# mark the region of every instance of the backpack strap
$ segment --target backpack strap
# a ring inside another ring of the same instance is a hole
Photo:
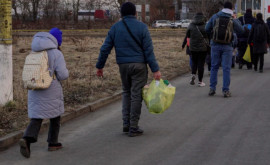
[[[201,35],[201,36],[203,39],[206,45],[206,46],[210,46],[208,42],[207,42],[205,38],[199,29],[197,25],[196,26],[197,30],[198,30]]]
[[[144,52],[144,51],[143,47],[140,43],[135,37],[132,33],[130,29],[124,19],[123,17],[122,21],[126,28],[132,38],[141,49],[142,49],[144,58],[145,60],[145,62],[147,62]]]

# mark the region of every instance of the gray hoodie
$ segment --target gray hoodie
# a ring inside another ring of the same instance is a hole
[[[28,90],[28,114],[29,118],[37,118],[39,119],[54,118],[64,113],[64,105],[63,92],[62,87],[59,81],[67,79],[69,75],[64,58],[62,52],[58,50],[58,44],[56,38],[49,33],[45,32],[38,32],[34,37],[32,43],[32,51],[38,52],[41,51],[46,50],[48,54],[49,62],[49,68],[51,75],[55,72],[57,79],[53,80],[49,88],[42,90]]]

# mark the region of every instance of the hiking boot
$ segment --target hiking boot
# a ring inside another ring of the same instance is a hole
[[[195,79],[196,79],[195,75],[192,75],[192,77],[190,81],[190,84],[193,85],[195,84]]]
[[[48,151],[55,151],[63,148],[62,144],[61,143],[57,143],[55,144],[49,143],[48,146]]]
[[[210,89],[209,94],[207,95],[212,96],[214,96],[216,92],[214,91],[216,90]]]
[[[142,135],[144,131],[138,127],[139,128],[130,128],[128,135],[129,137],[133,137]]]
[[[19,140],[20,149],[20,153],[23,154],[21,155],[27,158],[30,158],[30,143],[25,139],[23,138]]]
[[[223,94],[224,94],[224,98],[231,97],[231,95],[230,91],[224,91]]]
[[[198,86],[200,87],[204,87],[206,84],[203,82],[198,82]]]
[[[123,128],[123,132],[126,133],[130,132],[129,131],[129,126],[124,126]]]

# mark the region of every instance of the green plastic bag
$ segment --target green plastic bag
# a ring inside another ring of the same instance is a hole
[[[157,114],[163,113],[165,110],[169,108],[173,101],[175,94],[176,88],[172,86],[168,82],[167,80],[163,81],[162,79],[159,81],[153,80],[148,87],[147,84],[143,89],[143,98],[146,105],[150,113]]]
[[[251,58],[250,45],[248,45],[248,46],[243,57],[244,60],[248,62],[251,62]]]

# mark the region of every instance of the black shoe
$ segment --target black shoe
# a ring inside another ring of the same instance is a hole
[[[138,127],[139,128],[130,128],[128,136],[133,137],[142,135],[144,131]]]
[[[257,71],[257,67],[254,67],[254,71]]]
[[[190,81],[190,84],[193,85],[195,84],[195,79],[196,79],[195,75],[192,75],[192,77]]]
[[[123,132],[126,133],[128,133],[130,128],[128,127],[130,126],[124,126],[123,128]]]
[[[48,146],[48,151],[55,151],[63,148],[62,144],[61,143],[57,143],[55,144],[49,143]]]
[[[214,96],[215,94],[215,90],[211,89],[210,90],[208,95],[210,96]]]
[[[28,143],[26,139],[22,138],[22,140],[21,138],[19,142],[20,148],[20,152],[24,157],[29,158],[30,158],[30,145],[29,141]]]
[[[231,68],[235,68],[235,64],[232,64]]]
[[[224,91],[223,94],[224,94],[224,98],[231,97],[231,95],[230,91]]]
[[[242,69],[243,65],[241,64],[239,64],[239,69]]]

